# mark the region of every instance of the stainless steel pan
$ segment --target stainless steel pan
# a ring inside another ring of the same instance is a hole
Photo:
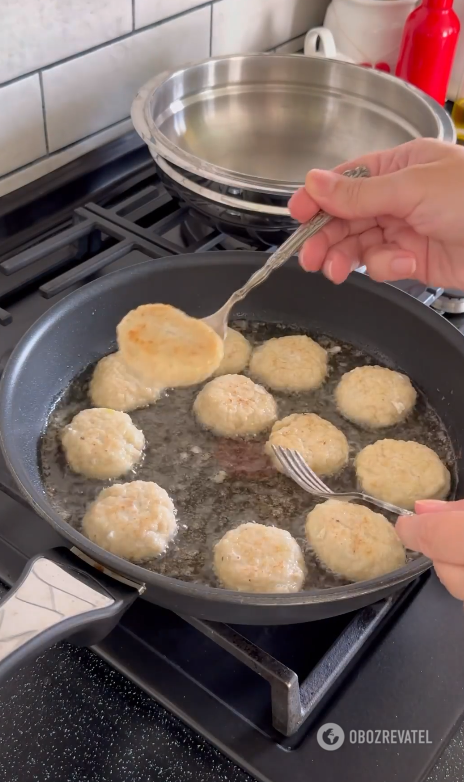
[[[294,55],[255,54],[211,59],[151,80],[139,91],[132,108],[132,118],[136,129],[153,151],[186,171],[224,184],[271,193],[289,194],[303,183],[306,172],[312,167],[329,168],[365,153],[390,147],[418,137],[431,137],[453,142],[455,135],[453,124],[443,108],[415,88],[388,74],[338,61]]]

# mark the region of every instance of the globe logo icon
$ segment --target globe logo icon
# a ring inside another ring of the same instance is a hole
[[[343,729],[335,723],[326,723],[319,728],[317,734],[317,740],[319,745],[324,749],[328,751],[332,751],[338,749],[344,744],[345,736]]]

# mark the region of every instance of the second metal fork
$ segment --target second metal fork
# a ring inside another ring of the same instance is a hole
[[[281,465],[285,473],[306,491],[315,496],[326,499],[335,498],[350,500],[359,500],[375,506],[399,516],[414,515],[411,511],[402,508],[395,505],[378,499],[363,492],[356,491],[346,492],[334,492],[320,479],[308,465],[299,452],[292,449],[288,449],[281,446],[272,446],[274,454]]]

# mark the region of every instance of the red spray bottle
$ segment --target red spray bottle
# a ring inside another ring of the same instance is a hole
[[[410,13],[406,21],[400,48],[400,53],[395,73],[399,77],[421,89],[441,104],[445,104],[447,89],[460,29],[460,22],[452,7],[454,0],[423,0],[420,6]]]

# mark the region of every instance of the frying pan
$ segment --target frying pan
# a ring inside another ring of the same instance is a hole
[[[143,263],[104,276],[76,290],[49,310],[29,329],[12,354],[3,375],[0,391],[0,426],[2,451],[18,487],[36,512],[47,520],[73,548],[50,551],[30,561],[18,584],[0,606],[0,675],[6,675],[15,666],[64,637],[85,644],[95,643],[111,630],[128,606],[139,596],[181,614],[238,624],[287,624],[316,620],[355,610],[391,594],[429,567],[431,562],[422,556],[394,572],[365,582],[292,594],[263,595],[239,593],[174,579],[147,570],[103,550],[66,523],[53,508],[44,489],[38,462],[38,445],[51,408],[76,375],[114,348],[116,325],[130,308],[153,301],[168,302],[200,318],[216,310],[268,257],[258,252],[224,252],[180,256]],[[458,480],[464,485],[464,404],[464,339],[456,329],[436,313],[392,286],[375,283],[362,275],[354,273],[344,285],[336,287],[320,275],[304,274],[293,260],[252,293],[243,304],[239,317],[298,326],[345,340],[380,358],[386,357],[415,380],[444,422],[456,451]]]

